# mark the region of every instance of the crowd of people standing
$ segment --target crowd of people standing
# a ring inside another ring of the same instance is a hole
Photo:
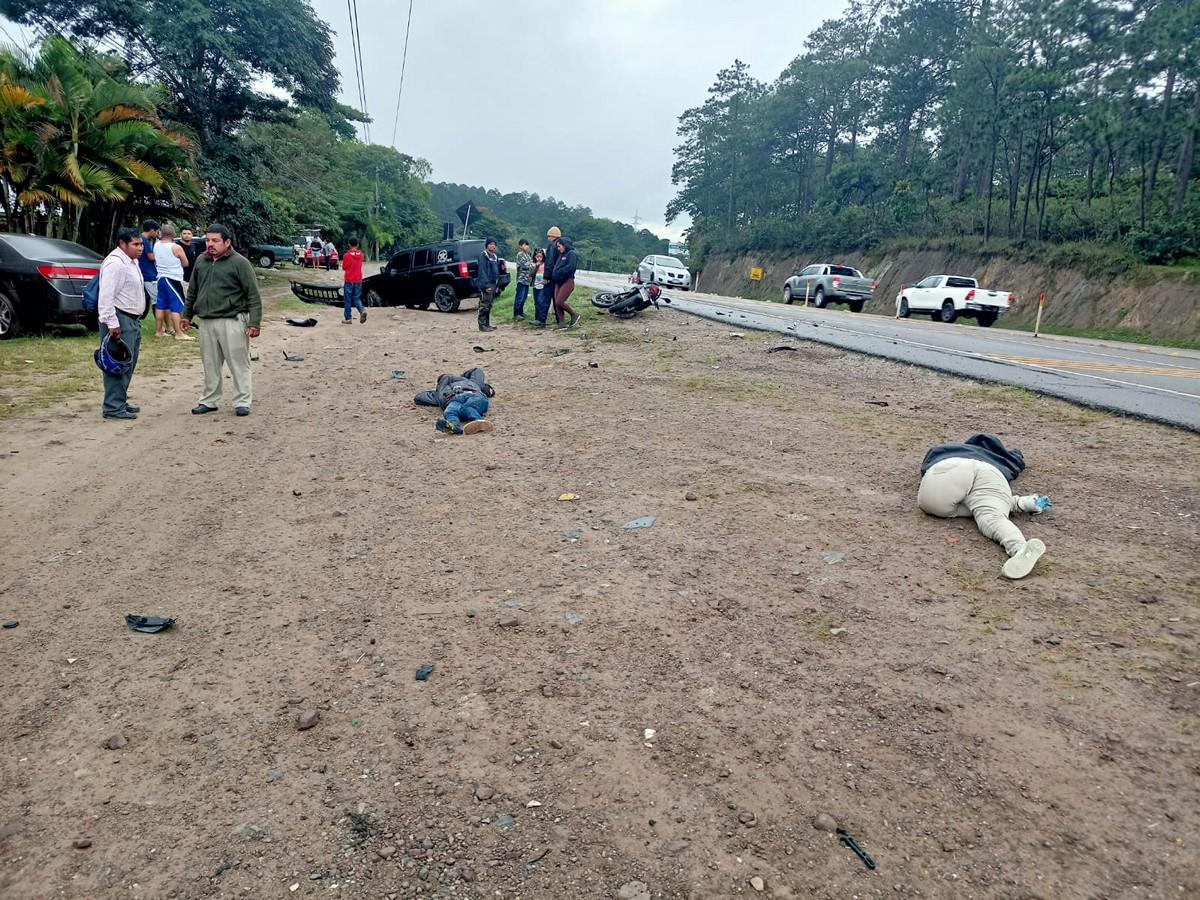
[[[557,329],[574,328],[581,318],[568,302],[574,290],[578,259],[573,243],[556,225],[547,230],[547,247],[530,253],[530,242],[522,237],[518,244],[516,288],[513,307],[513,320],[519,322],[525,320],[525,304],[532,293],[534,308],[534,327],[547,327],[550,308],[554,310]],[[485,251],[479,258],[477,284],[481,295],[479,325],[481,331],[493,330],[490,324],[490,311],[499,276],[495,253],[496,242],[490,238],[485,241]]]

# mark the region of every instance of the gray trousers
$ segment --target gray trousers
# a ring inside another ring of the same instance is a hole
[[[246,332],[248,317],[242,314],[232,318],[201,319],[199,324],[201,354],[204,372],[204,391],[199,403],[205,406],[216,408],[222,396],[223,365],[228,365],[234,384],[234,407],[250,407],[252,399],[252,385],[250,359],[250,340]]]
[[[120,412],[126,408],[128,388],[134,373],[139,354],[141,331],[141,321],[136,317],[117,309],[116,314],[122,340],[129,348],[132,354],[134,364],[127,373],[118,377],[103,373],[104,396],[102,408],[102,414],[109,415]],[[102,323],[100,329],[100,338],[101,344],[109,331]]]
[[[922,478],[918,493],[918,507],[927,514],[945,518],[963,516],[973,516],[980,532],[1003,546],[1009,557],[1018,554],[1026,542],[1021,530],[1008,519],[1014,508],[1029,512],[1036,510],[1036,495],[1014,497],[1008,482],[999,469],[983,461],[964,458],[947,458],[933,465]]]
[[[484,289],[480,294],[478,310],[478,324],[481,328],[490,326],[490,315],[495,296],[496,287],[492,286]]]

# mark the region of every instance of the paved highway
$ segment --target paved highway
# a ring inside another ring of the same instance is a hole
[[[668,291],[669,308],[742,327],[766,330],[986,381],[1014,385],[1095,408],[1108,409],[1200,432],[1200,353],[1114,342],[1031,334],[995,327],[984,329],[971,324],[937,324],[924,317],[901,320],[834,309],[821,310],[703,293]],[[576,280],[583,286],[608,290],[627,288],[626,275],[580,271]]]

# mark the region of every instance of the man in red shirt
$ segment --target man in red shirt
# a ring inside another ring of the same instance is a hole
[[[352,320],[352,307],[358,309],[360,323],[365,323],[367,315],[362,302],[362,291],[364,255],[359,248],[359,242],[357,238],[350,238],[349,247],[342,260],[342,266],[344,274],[344,315],[343,324],[350,324]]]

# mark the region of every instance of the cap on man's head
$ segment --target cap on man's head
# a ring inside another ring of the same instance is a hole
[[[560,237],[562,233],[560,229],[556,226],[552,226],[547,232],[547,237],[552,239],[556,239]]]

